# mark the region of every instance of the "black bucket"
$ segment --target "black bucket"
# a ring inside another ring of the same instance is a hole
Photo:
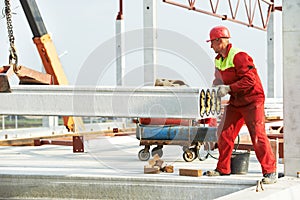
[[[247,174],[248,170],[250,154],[250,152],[233,152],[231,158],[231,174]]]

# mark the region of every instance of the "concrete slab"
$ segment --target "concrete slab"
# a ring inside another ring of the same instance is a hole
[[[204,161],[196,160],[192,162],[185,162],[182,157],[183,152],[180,146],[164,146],[163,150],[164,154],[162,158],[165,164],[174,166],[175,172],[171,174],[167,173],[153,174],[143,174],[143,167],[149,163],[147,161],[143,162],[139,160],[137,154],[142,147],[139,147],[139,142],[134,135],[131,136],[108,137],[106,136],[92,137],[94,139],[85,141],[85,153],[73,153],[71,146],[57,146],[53,145],[35,146],[11,147],[8,146],[0,147],[0,196],[8,199],[39,198],[50,198],[57,199],[61,198],[74,199],[142,199],[185,199],[214,199],[220,197],[255,186],[257,181],[262,178],[260,166],[255,157],[254,153],[251,153],[249,167],[249,171],[247,175],[234,175],[223,177],[193,177],[179,176],[179,169],[184,168],[208,170],[215,168],[217,160],[210,157]],[[283,164],[279,164],[279,172],[283,172]],[[218,152],[214,150],[213,155],[217,156]]]
[[[216,199],[219,200],[240,200],[243,196],[243,200],[262,199],[292,199],[294,200],[299,199],[300,184],[300,180],[299,178],[291,177],[282,177],[284,178],[280,178],[276,184],[268,185],[263,185],[263,191],[260,187],[258,191],[257,192],[256,187],[257,186],[247,188],[243,190],[233,193]]]

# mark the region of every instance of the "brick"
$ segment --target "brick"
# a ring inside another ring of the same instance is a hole
[[[149,166],[144,166],[144,174],[159,174],[160,172],[160,168],[156,166],[152,167],[148,165]]]
[[[179,175],[182,176],[190,176],[197,177],[202,176],[202,170],[198,169],[179,169]]]
[[[170,165],[171,166],[166,166],[162,168],[162,171],[168,173],[174,173],[174,167]]]

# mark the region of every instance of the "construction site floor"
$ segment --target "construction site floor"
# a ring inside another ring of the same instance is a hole
[[[284,195],[284,199],[299,199],[291,190],[299,191],[300,185],[300,180],[295,177],[281,177],[275,185],[263,185],[263,190],[256,191],[256,184],[262,177],[260,166],[253,152],[251,152],[248,173],[244,175],[235,175],[216,177],[199,176],[199,177],[179,176],[179,169],[200,169],[204,171],[214,169],[218,160],[209,156],[204,162],[197,159],[192,162],[185,162],[182,157],[183,152],[181,147],[173,145],[164,146],[162,159],[166,165],[174,165],[174,173],[144,174],[144,167],[149,162],[138,160],[138,151],[144,147],[139,146],[139,142],[134,135],[127,136],[98,136],[84,141],[84,153],[73,153],[72,146],[45,145],[39,146],[0,146],[0,199],[217,199],[240,199],[242,194],[243,199],[269,199],[267,197]],[[282,161],[280,161],[278,168],[280,173],[284,173]],[[212,154],[218,156],[217,149]],[[285,191],[291,196],[287,196],[284,192]]]

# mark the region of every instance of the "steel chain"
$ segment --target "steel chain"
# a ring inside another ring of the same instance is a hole
[[[8,37],[9,39],[10,44],[10,48],[9,53],[10,51],[9,60],[9,65],[12,65],[13,67],[14,72],[17,73],[18,71],[17,65],[18,61],[17,53],[16,50],[14,42],[15,42],[15,38],[13,33],[12,16],[11,11],[11,7],[10,0],[5,0],[5,14],[7,22]]]

